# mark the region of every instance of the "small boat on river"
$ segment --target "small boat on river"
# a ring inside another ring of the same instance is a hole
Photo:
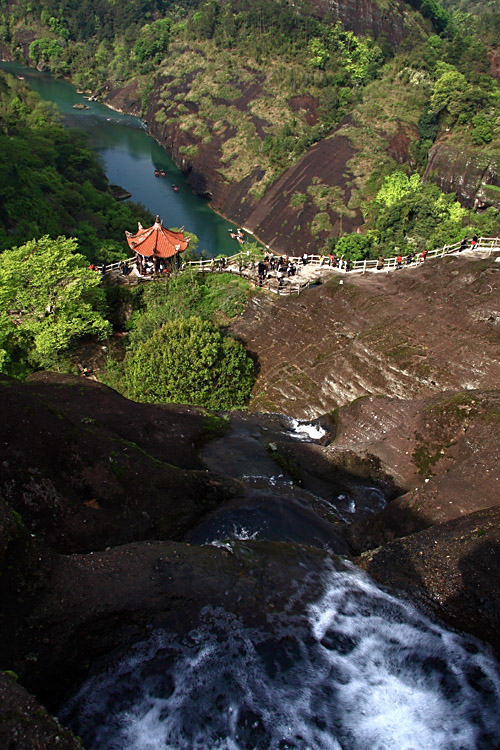
[[[177,185],[173,184],[172,183],[172,187],[174,191],[175,192],[179,192],[179,187]]]
[[[245,241],[243,232],[241,228],[238,228],[235,233],[233,230],[229,229],[228,231],[231,238],[237,240],[241,246],[242,245],[243,245]]]

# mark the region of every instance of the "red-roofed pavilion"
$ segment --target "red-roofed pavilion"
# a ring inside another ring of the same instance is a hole
[[[185,238],[182,231],[177,232],[166,229],[157,215],[154,223],[151,227],[144,229],[140,223],[137,234],[133,235],[129,232],[125,232],[128,245],[137,255],[138,268],[140,272],[145,270],[148,263],[153,265],[154,271],[171,270],[179,263],[179,256],[188,246],[190,238]]]

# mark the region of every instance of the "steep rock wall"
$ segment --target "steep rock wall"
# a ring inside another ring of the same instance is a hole
[[[314,145],[295,166],[285,172],[263,197],[246,220],[245,226],[267,242],[277,252],[300,255],[304,252],[315,252],[319,242],[330,234],[337,236],[354,231],[364,223],[360,210],[351,210],[347,208],[351,194],[350,182],[353,178],[348,166],[349,159],[354,155],[354,149],[347,137],[340,135],[335,135]],[[338,191],[339,198],[337,211],[331,206],[328,211],[331,230],[314,232],[314,222],[319,210],[313,201],[308,200],[301,206],[294,207],[290,202],[290,196],[296,195],[307,196],[307,189],[316,181],[327,189],[334,188]]]
[[[369,36],[375,39],[381,35],[385,35],[392,46],[396,46],[404,40],[409,34],[410,30],[405,21],[405,13],[408,9],[405,3],[392,0],[386,3],[380,3],[370,0],[311,0],[321,18],[327,16],[337,18],[341,21],[345,29],[353,31],[358,36]]]
[[[163,78],[157,78],[150,100],[146,119],[149,131],[161,146],[167,151],[179,168],[187,174],[189,183],[194,191],[210,198],[213,209],[249,229],[263,242],[272,246],[276,251],[291,252],[290,248],[296,245],[298,234],[301,251],[315,252],[330,235],[353,231],[363,223],[361,212],[346,208],[351,195],[349,181],[353,178],[347,163],[356,151],[345,136],[335,135],[321,141],[308,150],[297,164],[283,174],[259,200],[250,190],[262,177],[261,169],[257,167],[239,181],[229,182],[222,174],[224,141],[234,136],[234,129],[228,121],[223,128],[211,131],[210,138],[205,141],[186,129],[181,118],[170,118],[164,122],[158,122],[157,113],[166,109],[162,96]],[[322,210],[308,189],[313,182],[326,191],[333,190],[335,194],[326,211],[329,219],[322,225],[314,222]],[[260,82],[256,80],[240,86],[240,95],[231,106],[246,112],[250,99],[260,94]],[[291,101],[291,108],[302,108],[314,119],[318,102],[312,97],[302,98]],[[263,140],[270,124],[253,116],[252,121],[256,131]],[[175,91],[182,95],[189,89],[189,80],[184,78],[170,94],[175,98]],[[185,105],[191,115],[196,115],[199,104],[186,100]],[[299,194],[304,202],[294,206],[290,201],[295,193]]]
[[[493,51],[489,51],[488,55],[491,65],[490,71],[491,75],[495,78],[500,79],[500,54]]]
[[[169,113],[168,106],[162,97],[162,91],[165,77],[157,77],[151,94],[145,119],[148,127],[148,131],[165,151],[170,155],[176,165],[187,174],[189,184],[195,192],[210,198],[213,209],[239,223],[243,223],[252,210],[254,203],[248,194],[249,187],[260,177],[258,168],[238,183],[229,183],[221,173],[223,155],[222,144],[234,135],[233,126],[228,122],[224,122],[220,130],[211,129],[210,140],[200,139],[196,134],[186,128],[182,118],[174,117],[165,122],[158,121],[157,112],[162,111]],[[245,111],[251,96],[258,96],[260,89],[258,80],[250,84],[241,85],[239,98],[231,104],[238,110]],[[174,87],[170,89],[170,96],[173,100],[178,95],[185,95],[189,91],[192,75],[184,78]],[[186,101],[187,114],[196,116],[198,111],[198,103]]]
[[[468,208],[482,208],[492,205],[500,207],[500,160],[483,149],[475,149],[471,146],[459,144],[443,138],[434,145],[429,154],[428,164],[423,179],[437,184],[444,193],[455,192],[459,201]]]

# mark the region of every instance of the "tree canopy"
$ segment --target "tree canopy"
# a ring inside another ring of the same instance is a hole
[[[53,237],[73,235],[80,239],[87,258],[93,262],[121,260],[127,251],[123,228],[136,225],[140,217],[144,221],[154,220],[150,212],[136,204],[119,202],[112,195],[103,167],[89,145],[88,136],[83,132],[64,128],[54,107],[44,102],[22,82],[0,71],[0,250],[17,246],[28,240],[48,234]]]
[[[228,336],[224,336],[214,324],[197,316],[169,321],[154,332],[151,337],[137,346],[136,350],[129,354],[126,370],[126,378],[129,396],[137,401],[189,403],[215,409],[228,409],[242,406],[247,402],[254,379],[254,364],[241,343]]]
[[[2,372],[14,375],[21,375],[32,369],[43,367],[47,369],[58,365],[70,345],[82,336],[93,335],[103,338],[111,334],[111,325],[104,317],[105,299],[103,290],[99,288],[100,282],[99,274],[88,269],[86,259],[76,251],[76,240],[60,237],[54,240],[45,236],[37,240],[33,240],[20,247],[5,251],[0,256],[0,367]]]

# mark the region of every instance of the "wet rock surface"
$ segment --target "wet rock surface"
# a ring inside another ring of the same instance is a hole
[[[482,510],[411,535],[361,556],[358,563],[381,583],[406,591],[456,628],[467,631],[492,644],[496,651],[500,654],[500,579],[498,575],[500,567],[500,509],[496,507]]]
[[[60,750],[81,750],[81,744],[73,734],[65,728],[38,703],[21,685],[17,684],[14,677],[0,672],[0,746],[7,749],[26,750],[56,748]]]
[[[86,379],[43,372],[23,384],[5,377],[0,383],[3,393],[2,428],[3,459],[0,469],[4,497],[0,503],[0,559],[3,564],[0,579],[0,596],[5,605],[0,615],[0,668],[17,670],[23,683],[47,701],[98,656],[138,637],[158,615],[175,629],[192,622],[205,604],[237,606],[265,619],[265,600],[282,575],[288,583],[276,597],[286,597],[292,582],[307,574],[303,554],[323,562],[325,554],[277,546],[268,559],[263,546],[243,547],[242,561],[225,548],[208,550],[192,545],[160,541],[180,539],[217,505],[233,507],[229,500],[239,500],[241,506],[254,503],[257,489],[242,481],[243,465],[230,466],[238,449],[249,470],[248,456],[254,450],[254,474],[277,475],[282,471],[267,451],[266,442],[288,423],[287,417],[264,417],[260,426],[255,416],[233,416],[241,442],[228,454],[232,433],[226,416],[188,407],[133,404],[106,387]],[[297,501],[286,484],[267,493],[263,505],[275,524],[284,507],[295,508],[295,520],[289,520],[289,533],[276,531],[266,538],[295,540],[348,554],[348,547],[339,530],[316,512],[306,491]],[[218,450],[201,451],[203,443],[219,443],[226,433],[229,439]],[[240,577],[249,582],[236,596]]]
[[[258,542],[233,542],[230,548],[203,547],[179,543],[150,541],[134,543],[86,555],[55,556],[30,618],[19,626],[18,647],[32,656],[26,661],[10,643],[8,653],[1,653],[1,659],[17,669],[23,682],[53,710],[66,691],[87,673],[90,665],[123,647],[143,638],[152,628],[161,627],[181,635],[186,633],[196,625],[201,611],[205,606],[222,607],[248,624],[266,628],[267,615],[289,608],[291,599],[295,600],[294,611],[300,613],[309,597],[320,590],[319,577],[326,558],[326,552],[296,545]]]
[[[154,408],[129,402],[107,387],[86,379],[43,374],[22,385],[13,380],[3,379],[2,426],[3,457],[0,474],[5,501],[19,514],[30,533],[60,552],[88,551],[141,538],[180,538],[195,520],[224,499],[240,494],[243,490],[237,481],[208,473],[196,455],[195,448],[202,440],[226,428],[223,420],[202,410],[186,408]]]
[[[498,391],[467,391],[456,393],[446,393],[418,402],[391,402],[387,399],[366,399],[339,411],[339,438],[329,449],[331,461],[342,462],[346,445],[358,456],[376,456],[385,468],[391,467],[399,486],[408,489],[384,509],[369,518],[355,520],[348,530],[352,547],[359,551],[380,546],[394,539],[455,518],[468,515],[486,507],[500,505],[500,480],[497,468],[500,458],[500,403]],[[359,441],[351,439],[353,426]]]
[[[245,623],[265,628],[274,612],[299,615],[319,591],[326,561],[343,566],[336,556],[358,555],[357,562],[379,581],[411,594],[452,626],[477,634],[498,649],[498,606],[498,480],[500,404],[498,391],[453,392],[412,400],[368,396],[310,423],[274,414],[236,413],[224,416],[188,407],[133,404],[106,387],[82,379],[43,373],[23,383],[2,378],[2,500],[0,504],[0,601],[0,668],[17,671],[20,682],[51,710],[89,669],[159,626],[181,635],[196,626],[204,606],[222,607]],[[6,689],[21,711],[25,697]],[[112,468],[116,464],[127,469],[123,476]]]

